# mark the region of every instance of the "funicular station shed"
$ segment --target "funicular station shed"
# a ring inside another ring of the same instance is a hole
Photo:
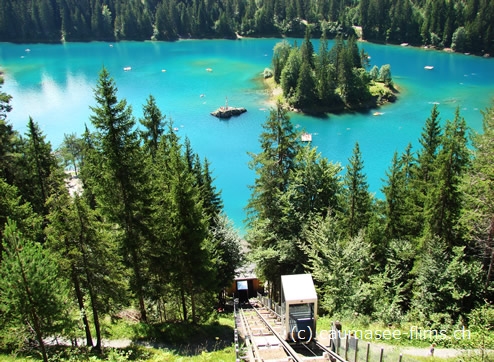
[[[313,340],[316,336],[317,306],[317,296],[312,277],[310,274],[297,274],[295,275],[287,275],[281,276],[282,298],[282,314],[284,329],[283,334],[287,340],[303,342]]]
[[[227,293],[229,295],[239,299],[240,303],[246,303],[251,298],[256,297],[258,293],[263,293],[263,286],[262,284],[255,274],[253,265],[248,265],[236,271],[236,276],[230,288],[228,288]]]

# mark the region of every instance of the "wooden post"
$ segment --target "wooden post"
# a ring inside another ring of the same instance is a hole
[[[349,338],[348,334],[346,334],[345,347],[345,360],[348,360],[348,356],[349,342]]]
[[[370,342],[368,342],[367,345],[366,358],[366,362],[369,362],[370,346]]]
[[[356,337],[355,340],[355,349],[354,358],[354,362],[357,362],[358,350],[358,341],[359,341]]]
[[[380,355],[380,362],[383,362],[383,354],[384,348],[381,348]]]

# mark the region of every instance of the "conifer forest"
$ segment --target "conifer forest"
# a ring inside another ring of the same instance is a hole
[[[325,34],[330,38],[342,33],[355,36],[355,26],[361,27],[361,36],[366,40],[385,43],[421,45],[479,54],[494,53],[494,8],[490,0],[266,0],[259,1],[235,0],[210,1],[206,0],[144,0],[35,0],[5,0],[0,3],[0,41],[33,42],[85,41],[96,40],[175,40],[181,38],[234,38],[238,36],[281,36],[304,37],[306,24],[310,24],[318,34]]]

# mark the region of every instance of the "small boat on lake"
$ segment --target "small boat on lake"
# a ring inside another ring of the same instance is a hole
[[[132,68],[129,66],[125,67],[122,69],[125,71],[130,71]]]
[[[424,66],[424,69],[427,70],[433,70],[434,68],[434,66],[428,65]]]
[[[304,142],[311,142],[312,140],[312,134],[308,133],[303,133],[301,136],[301,141]]]

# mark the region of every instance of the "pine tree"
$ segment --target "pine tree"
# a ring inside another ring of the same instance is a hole
[[[382,190],[385,197],[386,207],[385,211],[386,221],[386,234],[389,240],[402,237],[406,235],[406,224],[404,216],[407,212],[406,208],[407,206],[406,199],[407,195],[405,175],[402,170],[398,155],[395,151],[390,169],[386,172],[387,178],[387,182]]]
[[[28,127],[27,137],[24,147],[24,169],[23,175],[19,187],[25,200],[31,203],[35,212],[41,215],[47,215],[47,210],[45,204],[53,188],[62,183],[62,175],[57,168],[57,161],[52,151],[50,142],[46,142],[45,137],[37,123],[36,124],[30,116]]]
[[[283,40],[275,45],[273,52],[272,62],[273,66],[274,74],[274,79],[277,84],[281,84],[281,73],[285,66],[287,61],[290,54],[291,47],[287,41]]]
[[[465,120],[461,116],[457,107],[454,120],[446,122],[444,134],[442,138],[442,147],[439,152],[435,164],[435,169],[432,175],[433,184],[429,187],[430,191],[425,204],[425,216],[428,230],[432,235],[436,235],[446,242],[450,247],[458,245],[461,239],[457,225],[462,206],[462,196],[459,188],[461,180],[470,164],[470,156],[467,147],[467,128]]]
[[[141,136],[144,141],[144,147],[150,154],[152,159],[154,159],[157,151],[159,141],[164,132],[164,126],[163,122],[165,117],[161,112],[156,103],[154,96],[150,95],[147,100],[146,104],[143,108],[143,119],[140,119],[140,123],[145,127],[145,130],[141,131]]]
[[[0,307],[2,311],[3,343],[16,344],[21,348],[23,343],[28,339],[35,338],[44,361],[48,362],[48,355],[45,345],[44,338],[61,332],[69,327],[68,310],[69,303],[68,290],[60,274],[57,261],[37,243],[25,238],[18,230],[15,222],[8,220],[4,236],[4,245],[0,267]]]
[[[259,274],[269,280],[274,291],[278,291],[280,275],[284,272],[283,268],[293,269],[292,259],[286,260],[285,256],[292,250],[296,250],[294,243],[293,236],[282,221],[285,212],[280,202],[281,197],[286,191],[289,185],[289,177],[295,166],[295,158],[300,148],[298,141],[298,136],[295,132],[285,109],[278,103],[277,108],[272,110],[263,127],[265,131],[260,136],[261,152],[252,156],[249,166],[257,175],[247,207],[247,212],[249,228],[248,240],[254,250],[254,257],[258,262],[257,266]]]
[[[485,282],[484,286],[486,294],[489,293],[488,298],[492,301],[492,296],[489,288],[493,279],[494,269],[494,168],[492,162],[494,154],[494,105],[483,112],[483,132],[478,134],[473,134],[473,149],[474,155],[471,168],[463,179],[462,192],[465,198],[465,203],[462,210],[461,221],[462,228],[465,230],[465,240],[470,240],[466,252],[477,256],[482,263],[484,267]]]
[[[0,199],[0,250],[2,250],[1,242],[2,242],[4,234],[4,229],[8,220],[16,223],[17,230],[23,234],[27,238],[31,240],[39,240],[42,235],[42,218],[38,215],[34,213],[30,204],[23,202],[18,190],[15,186],[8,184],[4,179],[0,178],[0,195],[3,195]],[[0,264],[1,262],[1,253],[0,255]]]
[[[280,82],[284,97],[289,100],[295,93],[299,76],[300,70],[302,63],[300,51],[298,47],[292,47],[288,58],[286,64],[283,68],[281,75],[281,80]]]
[[[313,72],[308,62],[303,62],[300,69],[295,92],[290,102],[292,104],[297,108],[303,109],[311,106],[317,103],[316,84],[314,77]]]
[[[363,172],[364,165],[358,142],[356,142],[353,152],[348,164],[344,178],[343,183],[344,190],[342,196],[341,204],[343,208],[343,218],[346,231],[351,238],[357,236],[361,229],[365,228],[369,223],[372,203],[372,199],[368,190],[368,186],[366,176]]]
[[[437,105],[434,105],[431,110],[431,114],[426,121],[419,142],[422,147],[418,152],[416,166],[412,175],[415,193],[413,195],[417,209],[417,216],[416,218],[419,224],[424,224],[424,216],[423,211],[426,198],[432,184],[432,174],[435,167],[435,162],[440,148],[442,133]]]
[[[199,297],[204,293],[210,290],[209,287],[213,285],[214,275],[211,271],[210,256],[206,245],[208,233],[207,228],[207,223],[204,212],[200,192],[196,185],[196,178],[191,168],[189,158],[186,151],[182,151],[177,138],[173,135],[163,140],[168,142],[165,146],[166,153],[161,153],[160,157],[167,158],[157,162],[166,162],[160,166],[160,183],[167,188],[162,191],[165,209],[160,210],[160,219],[164,225],[160,240],[160,252],[154,257],[161,263],[165,263],[172,289],[181,297],[182,316],[185,321],[189,319],[189,304],[192,322],[198,320],[197,310]]]
[[[71,199],[63,185],[60,190],[51,197],[48,203],[50,210],[48,217],[49,224],[46,230],[48,241],[47,245],[50,249],[52,255],[56,255],[60,266],[67,278],[71,283],[79,308],[86,335],[86,344],[92,347],[97,351],[101,351],[102,345],[101,317],[110,312],[125,302],[124,296],[127,286],[123,281],[126,276],[115,242],[115,237],[108,226],[97,220],[96,212],[89,209],[82,198],[77,194]],[[90,330],[94,330],[96,337],[96,342],[94,346]],[[93,326],[91,328],[88,316],[90,311],[91,319]]]
[[[94,137],[94,152],[88,160],[89,166],[94,177],[89,183],[103,214],[122,228],[123,233],[121,237],[120,245],[124,260],[131,269],[133,274],[131,282],[131,287],[139,301],[139,307],[142,321],[147,321],[146,309],[144,302],[145,270],[147,242],[150,236],[150,230],[147,221],[151,205],[148,175],[145,159],[140,147],[138,133],[136,129],[131,107],[127,105],[125,100],[118,101],[116,85],[104,67],[100,73],[98,83],[95,89],[95,98],[97,106],[91,107],[93,114],[90,118],[96,130]]]

